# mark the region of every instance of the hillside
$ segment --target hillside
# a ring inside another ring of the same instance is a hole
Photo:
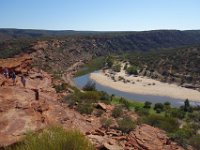
[[[133,32],[99,32],[77,31],[59,31],[37,30],[31,30],[9,29],[0,29],[0,58],[10,57],[21,52],[29,50],[30,45],[31,45],[36,41],[42,41],[46,40],[50,42],[54,40],[62,41],[62,48],[69,49],[67,45],[74,45],[72,49],[70,46],[70,50],[77,49],[81,52],[94,52],[98,54],[106,54],[116,52],[120,52],[137,50],[148,51],[152,49],[172,48],[189,45],[193,45],[200,44],[200,31],[198,30],[185,31],[171,30],[157,30],[153,31]]]
[[[200,69],[199,65],[200,61],[200,49],[199,45],[194,47],[189,47],[173,49],[168,49],[157,51],[153,51],[144,53],[138,52],[133,53],[129,53],[126,58],[130,61],[132,65],[139,67],[139,75],[143,75],[166,82],[170,83],[175,82],[182,86],[189,88],[192,88],[200,90]]]

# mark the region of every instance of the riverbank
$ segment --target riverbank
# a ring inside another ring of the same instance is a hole
[[[200,102],[200,92],[199,92],[195,90],[184,88],[174,84],[163,83],[159,81],[151,79],[146,77],[140,76],[134,77],[136,76],[129,76],[124,73],[126,72],[122,72],[116,73],[114,75],[107,70],[105,72],[101,71],[92,73],[90,74],[90,78],[100,84],[106,86],[125,92],[132,93],[147,95],[163,96],[180,99],[184,100],[187,99],[195,101]],[[126,82],[123,81],[125,80]]]

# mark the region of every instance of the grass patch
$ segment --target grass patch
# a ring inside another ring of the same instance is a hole
[[[124,104],[128,105],[129,109],[133,109],[138,107],[141,108],[144,106],[144,103],[131,100],[126,100],[125,98],[126,103]],[[112,100],[111,104],[116,105],[122,104],[123,106],[124,103],[125,102],[120,99],[122,98],[117,97],[113,97]]]
[[[10,148],[7,149],[10,150],[94,150],[94,148],[92,144],[90,142],[83,134],[78,131],[73,130],[65,131],[63,128],[59,127],[52,127],[42,131],[41,133],[31,133],[27,135],[24,141],[14,147]]]

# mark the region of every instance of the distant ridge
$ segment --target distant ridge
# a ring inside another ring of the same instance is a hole
[[[3,41],[17,39],[26,39],[28,38],[33,39],[47,37],[55,37],[74,36],[72,35],[81,36],[92,36],[109,37],[128,36],[133,36],[133,38],[145,38],[145,36],[149,36],[147,38],[150,36],[152,37],[153,35],[158,36],[168,36],[176,38],[178,35],[181,41],[184,37],[185,41],[187,37],[188,39],[193,38],[197,38],[199,42],[200,40],[200,30],[187,30],[183,31],[177,30],[161,30],[141,31],[85,31],[65,30],[48,30],[28,29],[24,29],[4,28],[0,28],[0,41]]]
[[[189,30],[185,31],[175,30],[163,30],[141,31],[119,31],[113,32],[89,31],[78,31],[68,30],[60,31],[44,30],[22,29],[0,29],[0,55],[2,58],[11,57],[22,52],[25,52],[31,49],[31,46],[37,41],[48,41],[49,45],[52,41],[52,39],[56,40],[62,43],[61,49],[75,50],[79,50],[80,52],[91,53],[95,55],[106,55],[110,53],[121,53],[133,51],[137,50],[142,51],[146,51],[162,49],[175,48],[181,47],[190,46],[200,45],[200,30]],[[52,49],[56,49],[53,46]]]

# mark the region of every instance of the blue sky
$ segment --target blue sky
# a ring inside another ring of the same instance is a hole
[[[0,0],[0,28],[46,29],[57,30],[82,30],[105,31],[140,31],[144,30],[167,29],[178,29],[182,30],[193,29],[200,29],[200,0]]]

